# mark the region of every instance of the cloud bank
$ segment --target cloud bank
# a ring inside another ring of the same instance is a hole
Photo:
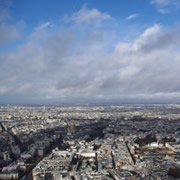
[[[180,27],[176,26],[168,28],[155,24],[147,28],[132,40],[127,42],[121,40],[118,35],[112,30],[107,30],[103,27],[107,25],[107,19],[112,26],[114,22],[113,18],[108,14],[95,9],[90,9],[83,7],[78,12],[68,16],[68,23],[71,21],[71,25],[58,26],[49,21],[39,25],[26,37],[26,42],[18,46],[15,50],[2,52],[0,54],[0,94],[1,102],[27,103],[76,102],[99,102],[103,101],[110,102],[116,101],[118,102],[169,101],[180,100],[180,79],[178,78],[180,70]],[[117,38],[118,42],[112,44],[109,40],[112,36]],[[8,35],[8,31],[6,31],[7,37],[11,40],[18,36]],[[6,42],[2,38],[0,42]],[[96,25],[101,22],[101,26]],[[12,26],[7,23],[7,27]],[[63,22],[67,23],[67,19]],[[88,26],[91,22],[91,27]]]

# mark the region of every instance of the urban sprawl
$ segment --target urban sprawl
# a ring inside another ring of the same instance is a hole
[[[167,180],[180,179],[180,105],[166,104],[162,105],[158,104],[140,105],[118,105],[94,106],[90,105],[76,106],[41,106],[36,107],[16,106],[0,106],[0,179],[9,180],[15,179],[26,180],[89,180]]]

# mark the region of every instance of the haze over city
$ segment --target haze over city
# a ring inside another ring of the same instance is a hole
[[[180,68],[180,0],[138,0],[134,1],[130,0],[123,1],[117,0],[105,0],[101,1],[93,0],[64,1],[52,0],[34,0],[28,1],[18,0],[14,1],[8,0],[0,0],[0,104],[25,104],[70,103],[108,102],[129,103],[180,103],[180,80],[179,76]]]

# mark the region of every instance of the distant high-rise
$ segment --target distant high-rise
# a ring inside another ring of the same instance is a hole
[[[74,134],[75,132],[75,123],[73,119],[70,123],[68,130],[68,133]]]

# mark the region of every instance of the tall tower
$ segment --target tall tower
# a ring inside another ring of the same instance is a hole
[[[75,123],[73,119],[70,123],[68,130],[68,133],[74,134],[75,132]]]

